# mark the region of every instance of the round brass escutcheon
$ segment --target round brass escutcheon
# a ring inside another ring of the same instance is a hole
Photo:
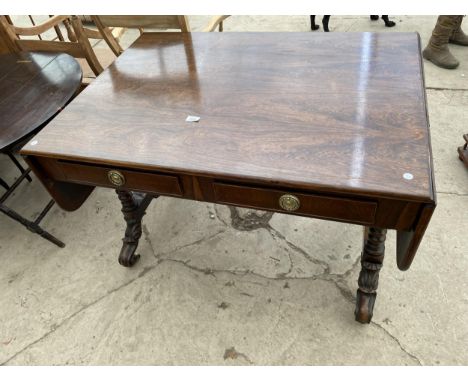
[[[279,204],[281,208],[287,211],[293,211],[297,210],[300,206],[300,202],[298,198],[296,196],[288,194],[284,194],[286,195],[282,195],[279,199]]]
[[[125,183],[125,178],[123,174],[118,171],[114,170],[110,170],[108,173],[108,178],[111,183],[116,186],[123,186]]]

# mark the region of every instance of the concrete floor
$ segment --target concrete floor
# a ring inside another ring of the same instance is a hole
[[[368,326],[355,323],[353,314],[361,245],[361,227],[304,218],[259,212],[163,197],[152,203],[144,220],[144,232],[139,248],[142,258],[133,269],[122,268],[117,262],[124,226],[118,201],[113,191],[99,188],[77,212],[65,213],[55,206],[42,225],[68,244],[61,250],[0,214],[0,364],[11,365],[111,364],[116,365],[346,365],[466,365],[468,361],[468,261],[466,247],[468,224],[468,173],[457,157],[456,149],[462,142],[462,134],[468,132],[468,48],[451,46],[451,51],[462,61],[457,71],[442,70],[425,61],[426,79],[438,200],[438,206],[411,269],[406,272],[398,271],[395,262],[395,233],[390,231],[387,242],[387,259],[382,271],[373,322]],[[366,16],[336,17],[331,20],[332,31],[418,31],[426,45],[436,17],[394,16],[397,27],[385,29],[382,22],[370,22]],[[308,31],[308,16],[286,17],[235,16],[226,22],[225,30]],[[36,216],[49,197],[37,181],[18,188],[8,205],[31,217]],[[11,182],[17,175],[9,161],[3,156],[0,160],[0,173]],[[199,29],[209,18],[199,16],[189,18],[194,29]],[[110,57],[103,43],[95,45],[100,55]],[[130,33],[124,40],[128,45],[133,37]]]

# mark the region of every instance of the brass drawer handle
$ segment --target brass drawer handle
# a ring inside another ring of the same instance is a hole
[[[281,208],[287,211],[293,211],[297,210],[300,206],[300,202],[298,198],[296,196],[289,194],[284,194],[286,195],[282,195],[279,199],[279,204]]]
[[[118,171],[114,170],[110,170],[108,173],[108,178],[111,183],[116,186],[123,186],[125,183],[125,178],[123,174]]]

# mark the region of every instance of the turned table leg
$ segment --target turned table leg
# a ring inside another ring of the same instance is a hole
[[[155,196],[123,190],[117,189],[116,192],[122,205],[122,212],[127,225],[125,232],[125,236],[123,239],[123,245],[119,257],[119,263],[126,267],[132,267],[138,260],[141,255],[135,255],[135,252],[142,233],[141,223],[147,207]]]
[[[356,321],[363,323],[370,323],[372,318],[374,305],[377,293],[376,293],[378,285],[379,272],[382,266],[384,257],[386,233],[386,229],[374,227],[366,227],[364,235],[364,243],[361,258],[361,270],[359,276],[355,314]]]

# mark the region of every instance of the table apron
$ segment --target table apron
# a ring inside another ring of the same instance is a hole
[[[258,209],[367,226],[376,226],[389,229],[410,230],[414,228],[424,204],[418,202],[384,198],[373,198],[347,194],[327,193],[268,184],[235,181],[231,179],[224,179],[175,173],[141,170],[86,163],[61,159],[27,156],[26,160],[61,207],[66,210],[74,210],[82,204],[95,186],[128,190],[222,204]],[[281,197],[291,197],[297,200],[299,205],[285,211],[280,202]],[[115,185],[110,173],[113,172],[123,184]],[[74,196],[70,197],[71,189]]]

